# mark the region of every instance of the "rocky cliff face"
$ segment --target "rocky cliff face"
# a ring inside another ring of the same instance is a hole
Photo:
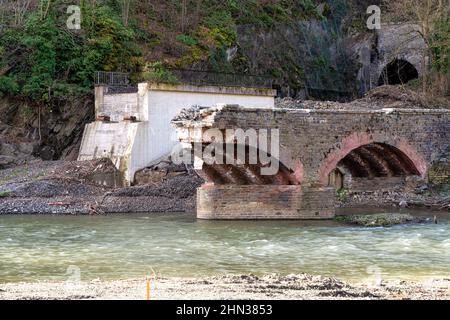
[[[94,116],[93,97],[87,96],[75,101],[65,102],[51,109],[43,107],[39,108],[27,101],[9,98],[0,98],[0,169],[9,167],[27,162],[36,158],[40,158],[44,160],[54,160],[58,159],[75,160],[77,156],[79,144],[83,133],[84,125],[92,120]]]
[[[249,66],[251,73],[260,74],[271,74],[275,79],[275,83],[280,95],[284,97],[288,96],[300,98],[313,98],[331,100],[348,100],[356,95],[356,81],[358,70],[357,60],[353,48],[353,39],[345,35],[339,27],[327,21],[305,21],[292,25],[278,25],[269,31],[252,26],[241,26],[237,29],[240,48],[245,56],[250,57]]]
[[[396,84],[405,83],[421,75],[429,62],[427,45],[418,31],[418,26],[411,24],[384,24],[380,30],[373,31],[363,28],[357,32],[350,33],[345,31],[342,26],[334,21],[319,21],[301,21],[295,25],[278,25],[269,31],[252,26],[242,26],[237,29],[240,48],[245,56],[249,57],[249,66],[251,73],[264,74],[270,73],[274,76],[277,88],[281,97],[292,97],[301,99],[310,98],[320,100],[349,101],[382,84]],[[406,67],[411,68],[410,73]]]

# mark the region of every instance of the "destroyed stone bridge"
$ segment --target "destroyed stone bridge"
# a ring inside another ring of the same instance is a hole
[[[223,133],[226,143],[236,143],[231,139],[226,139],[227,129],[279,129],[279,156],[280,168],[277,174],[270,176],[260,175],[261,164],[208,164],[196,156],[195,168],[206,182],[197,192],[197,216],[204,219],[328,219],[334,217],[336,190],[341,188],[364,191],[389,189],[394,187],[409,188],[433,178],[430,169],[435,161],[447,153],[450,146],[450,110],[412,109],[338,110],[326,109],[275,109],[245,108],[235,105],[228,105],[217,108],[204,110],[190,118],[179,118],[174,121],[180,141],[186,144],[202,143],[203,147],[213,142],[206,136],[198,133],[199,128],[203,131],[213,128]]]

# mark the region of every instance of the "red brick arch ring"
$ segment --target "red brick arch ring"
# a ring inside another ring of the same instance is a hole
[[[353,152],[358,150],[363,149],[367,146],[376,146],[380,147],[383,146],[387,147],[383,150],[387,157],[389,152],[394,152],[402,157],[409,167],[409,171],[413,174],[425,178],[427,171],[427,163],[424,159],[405,139],[399,138],[387,138],[381,135],[364,133],[354,133],[342,140],[339,147],[331,152],[322,163],[318,172],[318,179],[321,184],[326,185],[328,181],[329,174],[337,167],[338,163]]]

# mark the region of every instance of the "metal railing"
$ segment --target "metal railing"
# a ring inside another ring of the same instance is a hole
[[[266,88],[272,88],[273,80],[271,77],[246,74],[224,73],[184,69],[158,68],[154,68],[139,76],[133,77],[141,81],[150,81],[162,83],[178,83],[196,85],[231,86],[247,87]],[[96,71],[94,77],[94,81],[95,85],[102,85],[114,87],[122,87],[131,86],[130,74],[126,73],[112,72]]]
[[[96,71],[94,77],[94,81],[95,85],[102,85],[115,87],[126,86],[130,86],[131,84],[129,76],[129,73],[112,72]]]
[[[133,76],[133,79],[139,79],[136,81],[150,81],[159,83],[182,84],[201,85],[224,86],[249,87],[258,88],[274,88],[274,79],[270,77],[245,74],[223,73],[184,69],[155,68],[150,71],[150,77],[145,77],[145,73],[139,76]],[[108,93],[125,93],[136,92],[137,88],[130,79],[130,73],[110,72],[99,71],[95,73],[95,85],[102,85],[108,87]],[[357,97],[350,91],[342,91],[323,88],[316,88],[305,86],[305,99],[315,99],[337,101],[343,102],[352,100]]]

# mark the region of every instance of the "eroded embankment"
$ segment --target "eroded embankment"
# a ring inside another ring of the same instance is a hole
[[[158,182],[149,182],[145,185],[126,188],[110,185],[117,173],[115,167],[110,161],[105,159],[82,162],[61,161],[49,162],[35,161],[28,164],[0,171],[0,214],[89,214],[141,212],[176,212],[193,211],[195,207],[195,190],[203,181],[194,173],[186,171],[173,174],[169,172],[159,175],[160,179]]]

